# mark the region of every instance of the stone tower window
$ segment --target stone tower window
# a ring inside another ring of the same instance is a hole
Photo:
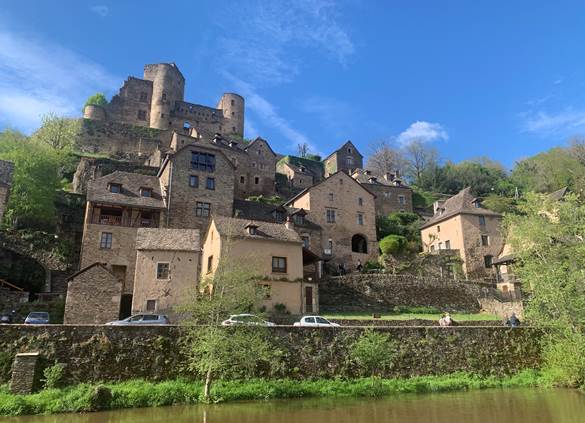
[[[254,183],[257,185],[259,184],[260,178],[256,176],[254,179]]]
[[[235,104],[234,100],[231,100],[231,106],[234,106]]]
[[[243,184],[245,183],[245,176],[240,176],[240,183]]]
[[[138,113],[138,119],[141,120],[146,120],[146,111],[142,110],[139,110]]]

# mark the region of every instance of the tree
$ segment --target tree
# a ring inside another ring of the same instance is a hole
[[[104,94],[100,92],[98,92],[87,99],[82,110],[82,114],[86,106],[91,105],[103,106],[108,104],[108,102]]]
[[[383,175],[388,172],[393,172],[402,168],[403,162],[401,151],[390,146],[387,141],[379,141],[372,146],[372,152],[368,158],[366,166],[368,169],[379,175]]]
[[[576,195],[568,194],[560,201],[555,201],[547,195],[528,193],[524,203],[519,206],[521,213],[506,215],[505,220],[509,241],[518,260],[515,271],[524,283],[524,288],[530,292],[529,300],[526,304],[526,317],[533,325],[546,328],[544,350],[545,368],[556,381],[564,384],[583,386],[585,382],[585,272],[585,206]]]
[[[384,255],[398,255],[403,251],[407,244],[407,240],[404,236],[391,234],[392,235],[388,235],[381,239],[379,243],[380,249]]]
[[[205,380],[203,397],[208,402],[210,398],[210,391],[214,380],[224,377],[244,378],[253,376],[256,369],[261,366],[270,372],[279,367],[279,357],[280,351],[268,342],[265,328],[260,327],[242,328],[224,328],[219,325],[228,315],[259,310],[263,297],[263,292],[258,285],[254,270],[254,260],[249,258],[243,259],[228,258],[230,253],[233,241],[229,237],[222,245],[222,256],[213,276],[204,280],[202,286],[203,290],[194,292],[190,301],[178,309],[189,316],[187,323],[191,325],[188,330],[183,347],[187,358],[187,368],[199,375],[203,375]],[[204,327],[193,326],[193,324],[208,325]]]
[[[297,149],[299,157],[304,158],[306,157],[309,152],[309,147],[307,143],[300,143],[302,144],[298,144]]]
[[[350,345],[350,355],[351,359],[357,366],[361,374],[369,376],[373,378],[382,376],[385,372],[393,366],[396,353],[397,345],[387,334],[376,331],[370,328],[362,333],[360,337]]]
[[[70,152],[74,147],[76,138],[80,130],[80,125],[78,120],[55,116],[57,115],[50,113],[43,116],[41,120],[41,126],[31,137],[32,141],[44,144],[57,151],[63,151]]]
[[[419,140],[413,140],[406,145],[403,149],[403,153],[405,165],[405,174],[417,187],[421,183],[423,174],[426,170],[438,163],[438,154],[437,150],[429,146],[425,143]]]

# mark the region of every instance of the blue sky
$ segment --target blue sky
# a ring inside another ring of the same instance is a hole
[[[274,1],[58,1],[3,0],[0,6],[0,129],[10,127],[29,132],[37,126],[40,115],[49,111],[78,117],[83,100],[98,90],[113,96],[129,74],[140,77],[144,63],[175,61],[186,77],[186,101],[214,106],[223,92],[234,91],[246,96],[246,136],[263,135],[279,152],[294,153],[296,144],[307,141],[315,152],[327,154],[350,138],[366,156],[373,144],[383,139],[400,146],[417,137],[438,148],[442,158],[456,161],[485,155],[511,166],[518,159],[566,142],[569,137],[585,133],[585,3],[577,1],[428,1],[305,0],[292,2]]]

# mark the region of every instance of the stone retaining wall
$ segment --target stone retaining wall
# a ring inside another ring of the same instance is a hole
[[[40,351],[44,366],[59,362],[65,364],[67,383],[126,380],[136,378],[155,380],[174,378],[185,374],[180,346],[181,340],[186,328],[172,326],[150,327],[48,325],[44,326],[7,325],[0,327],[0,360],[12,360],[17,353]],[[385,327],[376,329],[389,334],[397,343],[397,356],[394,367],[386,376],[404,376],[442,374],[461,371],[500,375],[513,373],[525,368],[536,368],[541,360],[537,341],[541,332],[531,328],[479,327],[455,327],[447,328],[418,326],[414,327]],[[318,328],[277,327],[269,328],[268,334],[275,347],[281,349],[286,364],[278,376],[291,378],[355,376],[355,369],[348,359],[348,347],[366,328],[362,327]],[[4,374],[0,376],[0,383],[6,382],[9,375]]]

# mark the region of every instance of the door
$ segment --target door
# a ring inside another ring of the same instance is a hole
[[[130,294],[123,294],[121,297],[119,319],[124,319],[130,316],[131,315],[132,303],[132,297],[134,297]]]
[[[305,288],[305,312],[313,312],[313,287],[307,286]]]

